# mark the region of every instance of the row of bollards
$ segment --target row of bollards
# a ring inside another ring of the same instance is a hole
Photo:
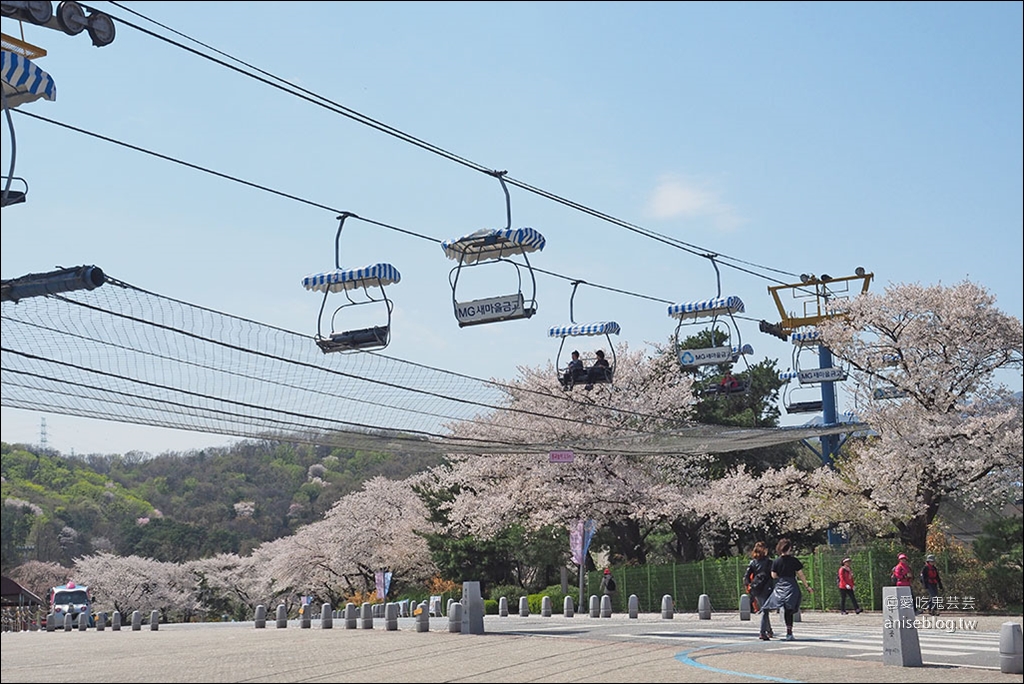
[[[358,623],[362,629],[373,629],[374,617],[383,617],[386,631],[397,631],[399,615],[415,617],[416,632],[428,632],[431,613],[441,614],[439,600],[430,605],[425,601],[413,607],[407,602],[376,604],[363,603],[358,609],[352,602],[346,605],[340,616],[346,629],[355,629]],[[483,603],[478,582],[465,582],[462,602],[448,601],[449,632],[483,634]],[[1020,623],[1008,622],[1002,625],[999,642],[1000,671],[1004,673],[1024,674],[1024,638]],[[888,630],[894,634],[886,634],[887,639],[899,638],[904,647],[896,650],[908,652],[898,662],[883,658],[884,665],[921,666],[916,628]],[[612,617],[611,598],[607,594],[600,597],[592,594],[589,601],[589,617]],[[45,620],[45,630],[52,633],[62,626],[64,631],[72,631],[76,625],[72,615],[49,613]],[[77,616],[77,630],[84,631],[93,623],[97,632],[105,629],[108,616],[106,612],[98,612],[94,618],[88,611]],[[697,612],[699,620],[710,620],[712,608],[709,596],[703,593],[698,600]],[[330,603],[321,605],[320,628],[332,629],[334,615]],[[662,597],[661,614],[662,619],[672,619],[674,615],[673,598],[667,594]],[[739,620],[749,621],[751,613],[750,597],[745,594],[740,597]],[[267,608],[259,604],[255,611],[255,628],[266,628]],[[282,604],[276,608],[276,627],[285,628],[288,623],[286,606]],[[629,618],[638,618],[638,599],[635,594],[628,597],[627,607]],[[566,596],[563,603],[563,615],[568,618],[575,616],[573,598]],[[121,631],[122,619],[120,611],[114,611],[109,618],[112,631]],[[552,604],[550,597],[544,596],[541,602],[541,616],[552,617]],[[142,630],[142,613],[136,609],[131,615],[131,630]],[[526,618],[530,615],[528,598],[524,596],[519,600],[519,615]],[[157,631],[159,627],[159,611],[151,610],[149,622],[150,630]],[[508,617],[508,603],[506,597],[500,597],[498,615]],[[300,619],[300,628],[311,627],[311,613],[305,610]],[[886,587],[887,593],[898,594],[901,587]],[[890,601],[891,606],[903,606],[899,601]],[[793,617],[799,619],[799,610]]]
[[[103,631],[107,625],[108,615],[105,611],[98,612],[94,618],[87,610],[77,615],[77,622],[71,614],[64,614],[63,617],[53,613],[47,615],[45,621],[45,628],[47,632],[57,631],[58,626],[62,627],[63,631],[72,631],[75,627],[76,621],[78,631],[85,631],[93,622],[97,631]],[[134,610],[131,616],[131,630],[136,631],[142,630],[142,613],[138,610]],[[111,631],[120,631],[122,624],[122,617],[120,611],[114,611],[110,616]],[[157,631],[159,627],[159,611],[151,610],[149,623],[151,631]]]

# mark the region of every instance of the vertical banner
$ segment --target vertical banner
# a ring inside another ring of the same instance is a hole
[[[377,596],[382,600],[385,600],[388,594],[392,577],[392,572],[390,571],[380,570],[375,572],[375,583]]]
[[[572,561],[579,566],[583,565],[593,536],[596,530],[596,522],[590,518],[586,520],[580,520],[570,527],[570,542]]]

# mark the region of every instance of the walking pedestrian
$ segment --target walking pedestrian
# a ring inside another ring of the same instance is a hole
[[[898,562],[892,569],[890,575],[897,587],[906,587],[910,588],[910,594],[911,604],[914,608],[915,614],[923,612],[914,600],[912,587],[913,573],[907,555],[903,553],[899,553],[897,558]]]
[[[944,591],[944,589],[940,575],[935,563],[935,556],[929,553],[926,557],[926,563],[921,572],[920,577],[922,584],[929,595],[928,604],[928,608],[931,615],[936,616],[939,614],[939,601],[938,596],[940,591]]]
[[[766,641],[774,636],[770,621],[770,612],[763,609],[764,605],[771,593],[773,584],[771,574],[772,561],[768,557],[768,546],[762,541],[757,541],[751,553],[751,560],[745,573],[745,588],[751,599],[751,611],[761,613],[760,639]]]
[[[838,586],[840,593],[840,614],[848,614],[846,608],[848,598],[851,602],[856,614],[863,612],[856,599],[854,586],[855,582],[851,565],[852,561],[850,557],[846,557],[842,561],[838,569]]]
[[[802,596],[798,580],[803,583],[809,593],[813,593],[813,589],[804,575],[802,562],[793,555],[793,546],[791,540],[784,538],[779,540],[776,547],[777,557],[773,562],[771,574],[775,584],[770,595],[761,610],[777,610],[781,607],[784,611],[784,619],[787,631],[785,639],[789,641],[794,640],[793,631],[794,614],[800,607]]]

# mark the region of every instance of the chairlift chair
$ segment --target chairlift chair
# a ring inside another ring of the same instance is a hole
[[[56,99],[56,88],[52,77],[39,67],[28,57],[12,50],[4,49],[0,51],[0,101],[8,126],[10,138],[10,162],[7,174],[0,177],[0,208],[25,202],[27,197],[28,185],[26,180],[14,175],[16,162],[16,138],[11,109],[39,99],[44,99],[52,101]],[[9,42],[13,45],[21,41],[9,40],[5,33],[4,38],[5,49]]]
[[[811,387],[801,388],[800,384],[794,385],[793,380],[799,381],[799,372],[790,370],[779,373],[778,378],[787,382],[783,389],[782,401],[787,414],[820,413],[823,409],[823,401],[818,393],[815,399],[807,398],[809,392],[814,391]],[[804,396],[799,400],[793,397],[795,392],[799,398],[801,391]]]
[[[792,366],[801,385],[817,384],[824,382],[841,382],[847,379],[849,372],[848,366],[841,364],[827,368],[819,367],[821,340],[819,331],[813,328],[807,328],[793,332],[790,337],[793,347]],[[808,363],[802,359],[812,359],[814,363]]]
[[[615,349],[610,336],[619,334],[620,330],[618,323],[609,321],[576,324],[574,314],[574,298],[578,288],[584,281],[578,280],[573,282],[573,287],[569,305],[571,322],[567,325],[550,327],[547,336],[561,338],[555,365],[557,379],[564,389],[571,389],[576,384],[583,383],[589,386],[595,384],[609,384],[613,382],[616,363]],[[568,363],[562,363],[562,356],[566,341],[569,338],[604,335],[611,354],[609,366],[602,371],[595,363],[597,358],[595,354],[581,355],[583,362],[583,370],[578,376],[568,374]]]
[[[736,355],[735,351],[744,348],[734,314],[744,312],[744,304],[738,296],[722,296],[721,278],[715,255],[704,255],[711,261],[716,273],[716,297],[709,299],[673,304],[668,307],[668,316],[678,319],[674,337],[677,357],[682,370],[690,372],[701,366],[730,363]],[[712,347],[704,349],[681,349],[683,328],[688,325],[699,325],[709,328],[711,332]]]
[[[334,270],[312,274],[303,278],[303,285],[306,289],[324,293],[319,314],[315,341],[324,353],[378,350],[387,347],[390,342],[393,303],[386,295],[385,286],[399,282],[401,277],[397,269],[389,263],[380,263],[357,269],[342,269],[340,265],[339,241],[345,220],[354,214],[346,213],[339,216],[340,222],[336,237],[336,266]],[[381,309],[386,313],[386,324],[358,328],[347,328],[343,325],[351,318],[352,308],[368,305]],[[329,321],[330,333],[324,334],[328,297],[333,293],[343,293],[346,299],[334,309]]]
[[[538,231],[528,227],[513,229],[511,225],[510,197],[503,178],[505,172],[494,172],[501,184],[506,198],[507,220],[506,227],[501,229],[482,229],[461,237],[442,242],[442,247],[447,257],[458,262],[449,274],[454,314],[460,327],[496,322],[531,318],[537,310],[535,274],[529,261],[527,253],[544,250],[545,239]],[[500,261],[512,265],[516,272],[518,284],[517,293],[471,300],[459,301],[457,291],[460,277],[468,268]],[[528,297],[523,294],[523,268],[529,275],[531,287]],[[515,256],[522,256],[525,267],[510,259]]]

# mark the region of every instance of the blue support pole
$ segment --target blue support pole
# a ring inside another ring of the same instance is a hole
[[[837,410],[835,385],[834,381],[822,382],[821,390],[822,396],[823,423],[827,425],[833,425],[837,423]],[[834,467],[834,459],[838,452],[839,446],[839,435],[827,435],[821,437],[822,450],[820,456],[824,464],[830,467]],[[823,345],[819,345],[819,367],[823,369],[832,368],[832,352]],[[828,542],[830,546],[842,545],[848,542],[845,536],[836,532],[831,526],[828,531]]]

